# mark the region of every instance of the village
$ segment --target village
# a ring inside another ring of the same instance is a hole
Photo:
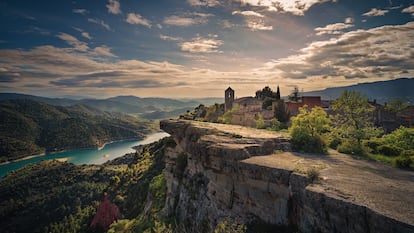
[[[275,120],[285,125],[289,123],[291,117],[299,114],[299,109],[305,106],[310,110],[315,107],[320,107],[329,115],[334,113],[331,107],[335,100],[325,100],[318,96],[311,96],[301,95],[297,87],[290,94],[282,99],[278,85],[275,93],[270,87],[266,86],[261,90],[257,90],[255,97],[251,96],[236,98],[236,92],[229,86],[224,92],[224,104],[217,104],[209,108],[203,105],[197,107],[194,112],[188,113],[180,116],[180,118],[194,120],[216,122],[253,127],[257,127],[258,121],[264,121],[264,126],[260,128],[271,128]],[[402,126],[409,128],[414,128],[414,105],[399,106],[396,110],[393,105],[389,107],[387,103],[381,104],[375,100],[369,100],[369,104],[375,108],[372,115],[375,126],[380,127],[387,133],[391,132]]]

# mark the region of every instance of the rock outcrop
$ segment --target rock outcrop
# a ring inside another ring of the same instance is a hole
[[[165,213],[177,216],[178,220],[189,228],[207,232],[212,231],[217,223],[229,218],[234,219],[252,227],[265,225],[275,233],[281,229],[285,232],[293,231],[312,232],[414,232],[414,172],[398,170],[383,164],[359,160],[333,152],[328,156],[303,155],[291,152],[290,139],[288,135],[243,127],[181,120],[166,120],[161,122],[161,129],[171,134],[177,145],[173,148],[168,148],[166,152],[166,177],[168,190]]]

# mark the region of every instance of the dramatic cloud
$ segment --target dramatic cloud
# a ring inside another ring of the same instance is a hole
[[[243,5],[248,5],[267,8],[266,9],[269,11],[278,12],[283,12],[290,13],[296,15],[301,15],[301,16],[314,5],[317,4],[332,1],[330,0],[294,0],[296,1],[288,0],[232,0],[238,2],[239,2]]]
[[[341,34],[343,33],[342,30],[345,29],[355,26],[353,24],[339,23],[334,23],[336,24],[331,24],[324,26],[326,27],[321,27],[315,28],[316,34],[317,35],[332,34],[336,35],[337,34]]]
[[[189,26],[199,24],[206,24],[208,21],[208,17],[214,16],[212,14],[208,14],[202,13],[192,12],[194,13],[189,13],[182,16],[179,16],[175,15],[164,18],[164,24],[175,26]]]
[[[378,16],[384,16],[387,12],[388,14],[389,10],[383,10],[375,8],[373,8],[368,12],[364,13],[363,16],[369,16],[367,17]]]
[[[219,46],[220,46],[224,43],[220,40],[216,40],[216,35],[213,36],[211,36],[208,38],[197,37],[192,40],[187,42],[181,43],[181,50],[193,53],[217,53],[222,51],[217,50]]]
[[[102,20],[98,19],[88,18],[88,22],[94,23],[100,25],[109,31],[111,30],[110,26],[107,24]]]
[[[410,13],[414,18],[414,6],[409,6],[411,7],[408,7],[402,10],[402,13]]]
[[[406,71],[412,75],[414,72],[414,42],[412,39],[414,36],[414,22],[410,22],[404,25],[392,26],[384,26],[367,30],[360,30],[348,32],[337,38],[326,41],[313,42],[307,47],[301,50],[301,54],[296,55],[274,61],[267,64],[265,70],[274,72],[286,78],[307,79],[314,77],[325,78],[329,77],[338,80],[341,78],[348,79],[358,78],[361,79],[373,79],[396,78],[401,77],[401,71]]]
[[[128,22],[130,24],[136,24],[145,26],[149,28],[151,27],[151,25],[150,21],[144,18],[139,14],[129,13],[127,16],[126,22]]]
[[[85,9],[73,9],[73,13],[75,13],[85,15],[89,13],[89,11]]]
[[[106,6],[108,10],[109,13],[114,14],[119,14],[121,13],[119,0],[109,0],[107,5]]]
[[[63,40],[73,47],[75,50],[84,52],[88,51],[89,47],[88,47],[87,43],[80,41],[75,37],[65,33],[60,33],[57,37]]]
[[[213,7],[221,4],[219,2],[218,0],[187,0],[188,3],[193,6],[204,6]]]

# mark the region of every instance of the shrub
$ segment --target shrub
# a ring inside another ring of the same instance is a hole
[[[295,117],[292,118],[292,123],[289,129],[290,133],[291,133],[293,145],[295,149],[302,150],[305,152],[318,153],[326,153],[326,144],[322,139],[322,135],[329,130],[329,120],[326,113],[322,108],[318,107],[313,108],[310,112],[306,106],[299,109],[300,113]]]
[[[399,157],[395,157],[392,161],[392,165],[399,168],[409,168],[412,162],[413,162],[410,157],[398,156]]]
[[[388,156],[399,156],[402,151],[403,150],[399,147],[394,145],[382,145],[378,147],[378,153]]]
[[[378,147],[380,147],[383,143],[380,139],[376,138],[368,140],[367,140],[363,142],[363,145],[366,147],[371,149],[371,152],[377,154],[378,152]]]
[[[340,138],[336,137],[329,137],[328,140],[328,147],[333,149],[337,149],[338,147],[341,143],[341,142]]]
[[[365,155],[366,153],[364,149],[360,146],[356,140],[345,140],[338,146],[337,150],[342,153],[356,155]]]
[[[400,155],[400,156],[407,157],[413,157],[414,155],[414,150],[403,150]]]

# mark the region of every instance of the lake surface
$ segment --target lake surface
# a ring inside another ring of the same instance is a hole
[[[82,149],[48,154],[41,156],[34,157],[27,159],[6,164],[0,165],[0,178],[4,176],[11,171],[13,171],[30,164],[37,163],[44,160],[62,159],[75,164],[102,164],[109,160],[111,160],[124,155],[135,151],[132,147],[139,145],[143,145],[151,143],[163,138],[169,136],[169,134],[162,132],[158,132],[147,136],[144,140],[132,140],[120,141],[107,144],[100,150],[94,149]]]

